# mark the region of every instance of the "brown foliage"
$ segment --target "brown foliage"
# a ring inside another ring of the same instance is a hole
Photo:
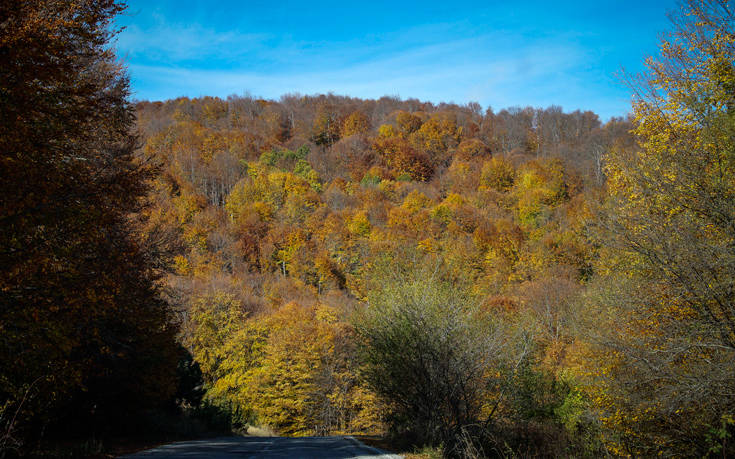
[[[405,140],[400,138],[377,139],[373,146],[380,154],[388,168],[390,168],[397,177],[406,174],[412,179],[422,181],[428,180],[432,176],[433,170],[426,155],[412,148],[410,144]]]
[[[155,171],[135,157],[137,138],[131,134],[135,118],[128,96],[128,79],[109,45],[113,17],[125,8],[116,1],[63,2],[42,0],[34,2],[4,2],[0,14],[0,91],[3,101],[0,113],[0,173],[2,188],[0,195],[0,331],[0,407],[14,410],[25,400],[15,426],[20,438],[37,438],[45,427],[51,433],[61,428],[101,430],[114,421],[124,425],[127,413],[165,401],[173,393],[176,350],[167,306],[160,298],[157,284],[159,260],[152,260],[154,237],[141,242],[132,212],[143,218],[141,204]]]

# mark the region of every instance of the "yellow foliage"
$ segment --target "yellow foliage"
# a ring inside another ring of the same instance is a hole
[[[211,398],[223,398],[240,407],[244,412],[253,411],[260,423],[287,435],[312,435],[326,433],[347,433],[374,432],[380,421],[374,403],[374,396],[354,380],[354,373],[344,347],[351,331],[349,327],[340,321],[338,311],[324,305],[308,307],[289,302],[268,317],[248,319],[238,313],[238,303],[229,297],[219,295],[215,308],[199,307],[194,312],[194,320],[197,325],[192,342],[196,357],[212,384],[208,393]]]
[[[484,162],[481,171],[480,186],[503,192],[509,191],[514,184],[516,173],[515,169],[511,163],[504,158],[495,156],[490,160]]]
[[[350,220],[348,224],[348,230],[353,234],[359,236],[366,237],[369,235],[371,227],[367,214],[363,210],[354,215]]]
[[[397,133],[395,129],[392,125],[386,124],[384,124],[379,127],[378,132],[379,137],[383,138],[387,138],[396,137]]]
[[[432,203],[431,199],[422,193],[417,190],[413,190],[403,199],[402,207],[414,213],[429,207]]]
[[[366,134],[370,128],[370,121],[366,115],[359,111],[355,111],[348,116],[344,121],[342,128],[342,137],[348,137],[354,135]]]
[[[445,116],[441,114],[432,115],[430,119],[423,123],[419,129],[411,134],[409,138],[413,146],[419,150],[434,153],[446,152],[451,147],[458,145],[461,139],[461,132],[456,125],[456,121],[449,116]]]
[[[428,238],[422,240],[418,242],[417,247],[421,250],[427,253],[436,253],[439,247],[437,241],[432,238]]]
[[[396,122],[399,128],[402,135],[406,136],[416,131],[420,128],[422,124],[422,120],[419,116],[403,111],[399,111],[396,115]]]
[[[182,275],[186,275],[190,273],[191,267],[186,257],[178,255],[174,259],[174,268],[177,274]]]

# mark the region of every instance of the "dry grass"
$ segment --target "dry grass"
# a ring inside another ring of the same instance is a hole
[[[250,436],[263,437],[267,437],[278,436],[274,431],[267,427],[255,426],[250,426],[250,424],[247,428],[245,433]]]

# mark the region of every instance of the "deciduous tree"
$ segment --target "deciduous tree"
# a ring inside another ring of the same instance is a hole
[[[674,18],[674,31],[662,40],[659,57],[648,60],[648,72],[635,82],[637,95],[634,106],[640,149],[614,149],[607,158],[610,193],[609,212],[605,223],[611,234],[606,277],[591,304],[601,305],[595,311],[607,320],[596,335],[597,350],[610,362],[597,377],[603,416],[622,441],[618,445],[628,454],[734,454],[726,439],[733,434],[735,380],[732,364],[735,354],[735,253],[732,249],[735,238],[735,91],[735,23],[731,2],[690,0]]]

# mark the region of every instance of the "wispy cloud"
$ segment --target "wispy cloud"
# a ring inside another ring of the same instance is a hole
[[[156,13],[154,23],[144,27],[137,24],[128,25],[123,33],[119,35],[116,44],[122,55],[149,62],[166,63],[196,62],[205,60],[232,61],[265,49],[265,43],[273,37],[269,34],[257,33],[242,33],[234,30],[220,31],[197,24],[170,24],[161,16]]]
[[[173,97],[181,95],[196,96],[204,93],[222,95],[251,91],[265,97],[277,97],[286,92],[318,93],[334,91],[360,97],[379,97],[387,94],[435,100],[437,94],[442,94],[444,99],[458,102],[479,101],[486,105],[534,104],[529,98],[517,98],[518,89],[530,95],[549,91],[549,87],[561,83],[559,79],[567,79],[567,86],[575,69],[590,58],[578,47],[569,43],[546,44],[534,43],[521,47],[512,47],[512,38],[494,35],[486,35],[395,51],[384,45],[373,46],[371,50],[374,55],[358,62],[344,62],[338,49],[305,50],[301,48],[291,50],[299,65],[291,65],[279,70],[264,72],[246,68],[228,69],[205,69],[165,65],[135,64],[131,68],[139,90],[138,97]],[[359,50],[365,55],[369,50]]]
[[[611,75],[628,59],[639,62],[642,50],[631,56],[622,37],[613,36],[615,25],[623,22],[628,31],[634,24],[630,21],[606,21],[595,8],[582,9],[579,18],[566,19],[574,9],[569,5],[554,13],[544,1],[519,12],[508,6],[492,6],[459,14],[450,9],[442,10],[447,17],[433,17],[424,11],[418,23],[410,6],[385,10],[370,8],[363,28],[356,16],[330,17],[335,9],[311,5],[319,11],[304,10],[304,6],[272,9],[266,3],[248,4],[254,10],[235,18],[239,10],[230,1],[231,19],[224,8],[218,8],[216,21],[199,2],[191,16],[171,4],[125,18],[128,25],[117,41],[119,52],[130,66],[136,98],[157,99],[185,96],[240,94],[246,92],[273,99],[285,93],[297,92],[309,94],[331,92],[360,97],[396,95],[434,101],[476,102],[497,108],[513,105],[544,106],[557,103],[568,109],[593,109],[605,118],[626,113],[629,106],[627,91]],[[590,25],[586,15],[594,14],[599,26]],[[383,17],[392,24],[386,29],[378,25]],[[614,5],[600,6],[607,11]],[[337,10],[347,14],[346,7]]]

